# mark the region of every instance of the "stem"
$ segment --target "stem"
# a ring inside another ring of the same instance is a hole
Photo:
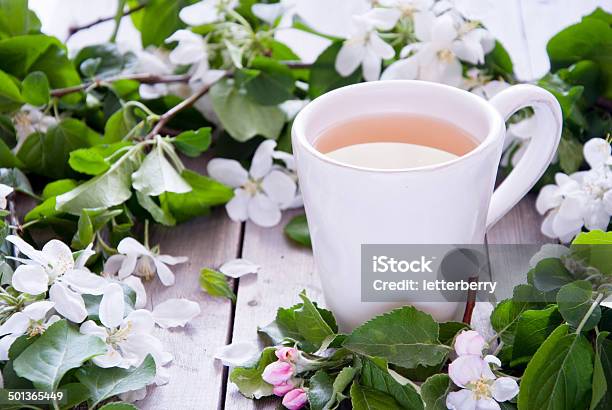
[[[133,80],[145,84],[171,83],[178,82],[188,82],[191,76],[186,74],[178,75],[168,75],[164,76],[146,73],[140,73],[138,74],[131,74],[112,77],[104,79],[97,79],[77,85],[65,88],[55,89],[51,91],[51,96],[56,97],[61,97],[73,93],[82,91],[92,86],[96,87],[106,83],[122,80]]]
[[[73,35],[79,31],[90,28],[102,23],[113,20],[117,19],[117,13],[116,15],[100,18],[96,20],[81,26],[70,27],[68,35],[66,41]],[[144,8],[148,4],[141,4],[120,14],[121,17],[127,16]],[[124,2],[123,0],[119,3]]]
[[[107,254],[112,255],[116,254],[117,250],[106,243],[98,231],[96,235],[98,242],[102,248]]]
[[[116,38],[119,30],[124,11],[125,5],[127,0],[118,0],[117,8],[116,13],[114,17],[114,21],[115,23],[113,31],[109,40],[109,42],[114,43],[116,42]]]
[[[603,299],[604,298],[604,294],[602,293],[598,293],[596,298],[582,319],[576,330],[576,334],[580,334],[583,328],[593,312]]]
[[[149,219],[145,219],[144,226],[144,245],[148,250],[149,248]]]
[[[172,108],[160,116],[158,121],[149,134],[146,135],[144,139],[150,139],[159,134],[169,121],[181,111],[191,106],[200,98],[206,94],[215,83],[226,77],[231,73],[225,72],[217,81],[203,86],[195,93]]]

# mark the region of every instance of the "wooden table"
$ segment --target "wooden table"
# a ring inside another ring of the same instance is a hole
[[[292,216],[302,211],[285,212],[281,225],[270,229],[261,228],[249,222],[242,224],[230,221],[222,208],[209,215],[171,229],[156,229],[151,243],[160,243],[163,253],[189,256],[189,262],[176,268],[176,285],[167,289],[158,283],[150,284],[148,291],[153,304],[169,297],[185,297],[199,302],[202,312],[186,329],[172,330],[156,329],[157,334],[174,355],[174,360],[169,369],[171,374],[170,383],[160,387],[150,388],[148,397],[137,404],[139,408],[151,410],[184,409],[274,409],[278,400],[264,400],[257,402],[245,399],[228,380],[228,371],[212,357],[217,349],[233,341],[255,340],[257,327],[272,321],[278,306],[290,306],[298,301],[298,292],[305,288],[312,299],[323,302],[319,280],[315,271],[311,251],[292,244],[283,235],[282,228]],[[542,48],[549,36],[564,26],[577,21],[596,1],[580,1],[511,0],[497,3],[481,18],[511,52],[517,69],[523,79],[541,75],[547,63],[542,60]],[[520,203],[487,234],[487,243],[542,243],[548,241],[540,233],[541,218],[535,211],[533,196],[529,196]],[[235,257],[246,258],[262,266],[259,274],[246,276],[232,283],[238,298],[234,307],[228,300],[207,296],[199,289],[198,276],[201,267],[217,267],[224,262]],[[523,280],[525,266],[516,266],[517,274],[503,279],[505,292],[509,292],[513,285]],[[191,162],[190,166],[202,169],[201,164]]]

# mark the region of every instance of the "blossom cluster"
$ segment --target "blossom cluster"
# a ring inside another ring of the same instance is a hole
[[[107,260],[104,271],[99,275],[87,268],[87,261],[95,254],[91,245],[75,254],[67,245],[56,239],[50,240],[39,251],[15,234],[5,238],[17,248],[22,256],[12,258],[19,263],[12,276],[11,287],[25,296],[25,302],[0,324],[0,360],[9,360],[9,348],[21,336],[35,337],[43,334],[49,326],[61,319],[66,319],[79,327],[80,333],[97,337],[106,344],[106,354],[93,357],[92,362],[102,368],[128,368],[140,366],[148,355],[152,356],[156,365],[155,384],[165,384],[170,380],[166,367],[172,360],[172,354],[164,349],[163,343],[153,334],[154,327],[168,328],[183,326],[200,313],[199,303],[184,299],[169,299],[158,304],[151,310],[144,308],[147,302],[145,289],[141,277],[150,279],[156,271],[164,285],[174,283],[174,275],[166,265],[185,262],[187,258],[177,258],[156,253],[129,237],[122,240],[118,247],[119,254],[113,256]],[[144,398],[147,389],[126,393],[125,400],[136,400]],[[91,300],[91,296],[99,298],[96,315],[88,311],[86,300]],[[135,294],[133,305],[126,300],[131,293]]]
[[[267,365],[262,374],[263,380],[273,386],[273,392],[276,396],[283,397],[282,404],[287,408],[291,410],[298,410],[305,406],[308,401],[306,388],[299,387],[301,380],[295,377],[296,373],[296,364],[300,357],[300,353],[296,348],[290,347],[277,347],[275,354],[278,360]]]
[[[485,409],[498,410],[502,407],[497,403],[510,400],[518,394],[519,388],[515,379],[507,376],[497,377],[490,366],[501,367],[501,362],[495,355],[482,356],[487,344],[483,336],[473,330],[467,330],[459,334],[455,340],[454,347],[457,358],[449,364],[448,373],[451,381],[462,390],[450,392],[446,399],[446,405],[448,409],[455,410]]]
[[[539,213],[546,215],[541,227],[542,233],[551,238],[558,238],[563,242],[570,242],[584,227],[588,230],[607,230],[612,216],[612,154],[610,142],[599,138],[593,138],[585,144],[583,150],[585,159],[591,169],[584,171],[580,171],[570,175],[559,173],[555,176],[555,184],[546,185],[541,190],[536,202],[536,207]]]

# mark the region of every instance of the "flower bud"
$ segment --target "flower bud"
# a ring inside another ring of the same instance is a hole
[[[292,377],[294,373],[294,366],[287,362],[283,362],[279,360],[279,361],[274,362],[267,365],[262,374],[263,380],[270,384],[276,386],[280,385],[284,383]]]
[[[277,396],[281,397],[296,387],[292,380],[288,380],[288,381],[278,385],[275,385],[273,389],[273,393]]]
[[[299,353],[297,349],[296,348],[286,347],[281,347],[277,348],[275,353],[277,357],[280,361],[290,362],[294,362],[298,357]]]
[[[454,348],[458,356],[469,355],[473,355],[477,356],[482,357],[482,352],[486,344],[485,339],[477,332],[472,330],[468,330],[461,333],[455,338]]]
[[[308,401],[306,391],[302,388],[297,388],[288,392],[283,398],[282,403],[287,409],[292,410],[298,410],[305,406]]]

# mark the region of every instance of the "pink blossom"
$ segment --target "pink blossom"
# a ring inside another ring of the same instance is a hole
[[[461,333],[457,336],[455,342],[454,347],[456,352],[458,356],[471,355],[482,357],[482,352],[486,344],[485,338],[477,332],[472,330],[468,330]]]
[[[284,383],[292,377],[294,373],[294,367],[292,364],[278,360],[278,361],[271,363],[267,365],[262,374],[263,380],[272,385],[276,386],[280,385]]]
[[[298,351],[296,348],[286,347],[281,347],[277,349],[275,353],[278,359],[282,361],[289,362],[293,362],[298,356]]]
[[[288,392],[283,398],[282,403],[287,409],[292,410],[298,410],[305,406],[308,401],[306,391],[302,388],[297,388]]]
[[[281,384],[275,385],[273,389],[273,393],[277,396],[281,397],[296,387],[292,380],[288,380],[288,381]]]

